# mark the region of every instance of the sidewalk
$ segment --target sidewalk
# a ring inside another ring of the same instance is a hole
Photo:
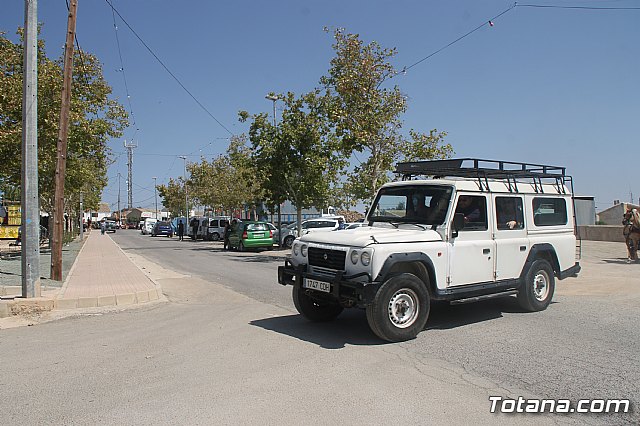
[[[161,289],[142,272],[125,254],[108,235],[102,235],[95,231],[88,234],[82,247],[61,288],[42,286],[42,297],[29,299],[19,297],[11,298],[3,297],[0,303],[0,318],[27,312],[37,313],[42,311],[128,305],[158,300],[162,297]]]

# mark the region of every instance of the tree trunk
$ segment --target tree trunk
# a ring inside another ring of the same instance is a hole
[[[297,232],[299,237],[303,235],[301,233],[302,229],[301,227],[302,217],[302,207],[296,205],[297,228]]]

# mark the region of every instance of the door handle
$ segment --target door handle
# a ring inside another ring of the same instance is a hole
[[[483,254],[485,254],[485,255],[490,253],[490,249],[489,248],[485,248],[484,250],[483,248]]]
[[[526,251],[526,246],[520,246],[520,251]]]

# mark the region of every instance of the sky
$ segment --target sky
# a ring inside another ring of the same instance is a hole
[[[640,178],[638,158],[640,124],[640,0],[529,1],[517,3],[499,0],[321,0],[224,1],[110,0],[116,10],[187,90],[183,89],[116,14],[115,19],[107,0],[78,0],[77,39],[81,48],[96,55],[103,64],[104,76],[113,89],[113,95],[136,119],[121,139],[110,141],[114,162],[108,170],[109,183],[102,197],[115,211],[119,192],[122,208],[127,206],[127,158],[124,142],[136,142],[133,157],[133,205],[154,209],[154,176],[159,185],[184,174],[184,156],[191,162],[225,153],[230,135],[248,132],[248,123],[238,122],[237,111],[272,114],[273,103],[264,97],[270,92],[303,94],[318,86],[333,56],[332,35],[322,29],[343,27],[347,32],[359,34],[365,42],[375,41],[398,52],[392,61],[397,70],[408,69],[392,80],[408,98],[408,110],[402,117],[404,131],[446,131],[456,156],[565,166],[574,179],[575,194],[595,196],[598,211],[611,206],[615,200],[639,202]],[[65,0],[38,0],[38,16],[49,57],[61,55],[68,21]],[[16,42],[16,27],[24,25],[24,0],[3,0],[0,29]],[[531,7],[526,5],[604,8],[608,9]],[[435,54],[439,50],[475,29],[472,33]]]

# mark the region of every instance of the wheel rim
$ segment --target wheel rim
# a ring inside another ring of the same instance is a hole
[[[418,298],[415,292],[410,289],[405,288],[399,290],[390,298],[388,306],[388,316],[393,325],[399,328],[408,328],[415,322],[418,316],[419,308]]]
[[[549,277],[545,271],[538,271],[534,278],[533,282],[533,286],[534,296],[538,301],[544,301],[547,297],[549,293]]]

